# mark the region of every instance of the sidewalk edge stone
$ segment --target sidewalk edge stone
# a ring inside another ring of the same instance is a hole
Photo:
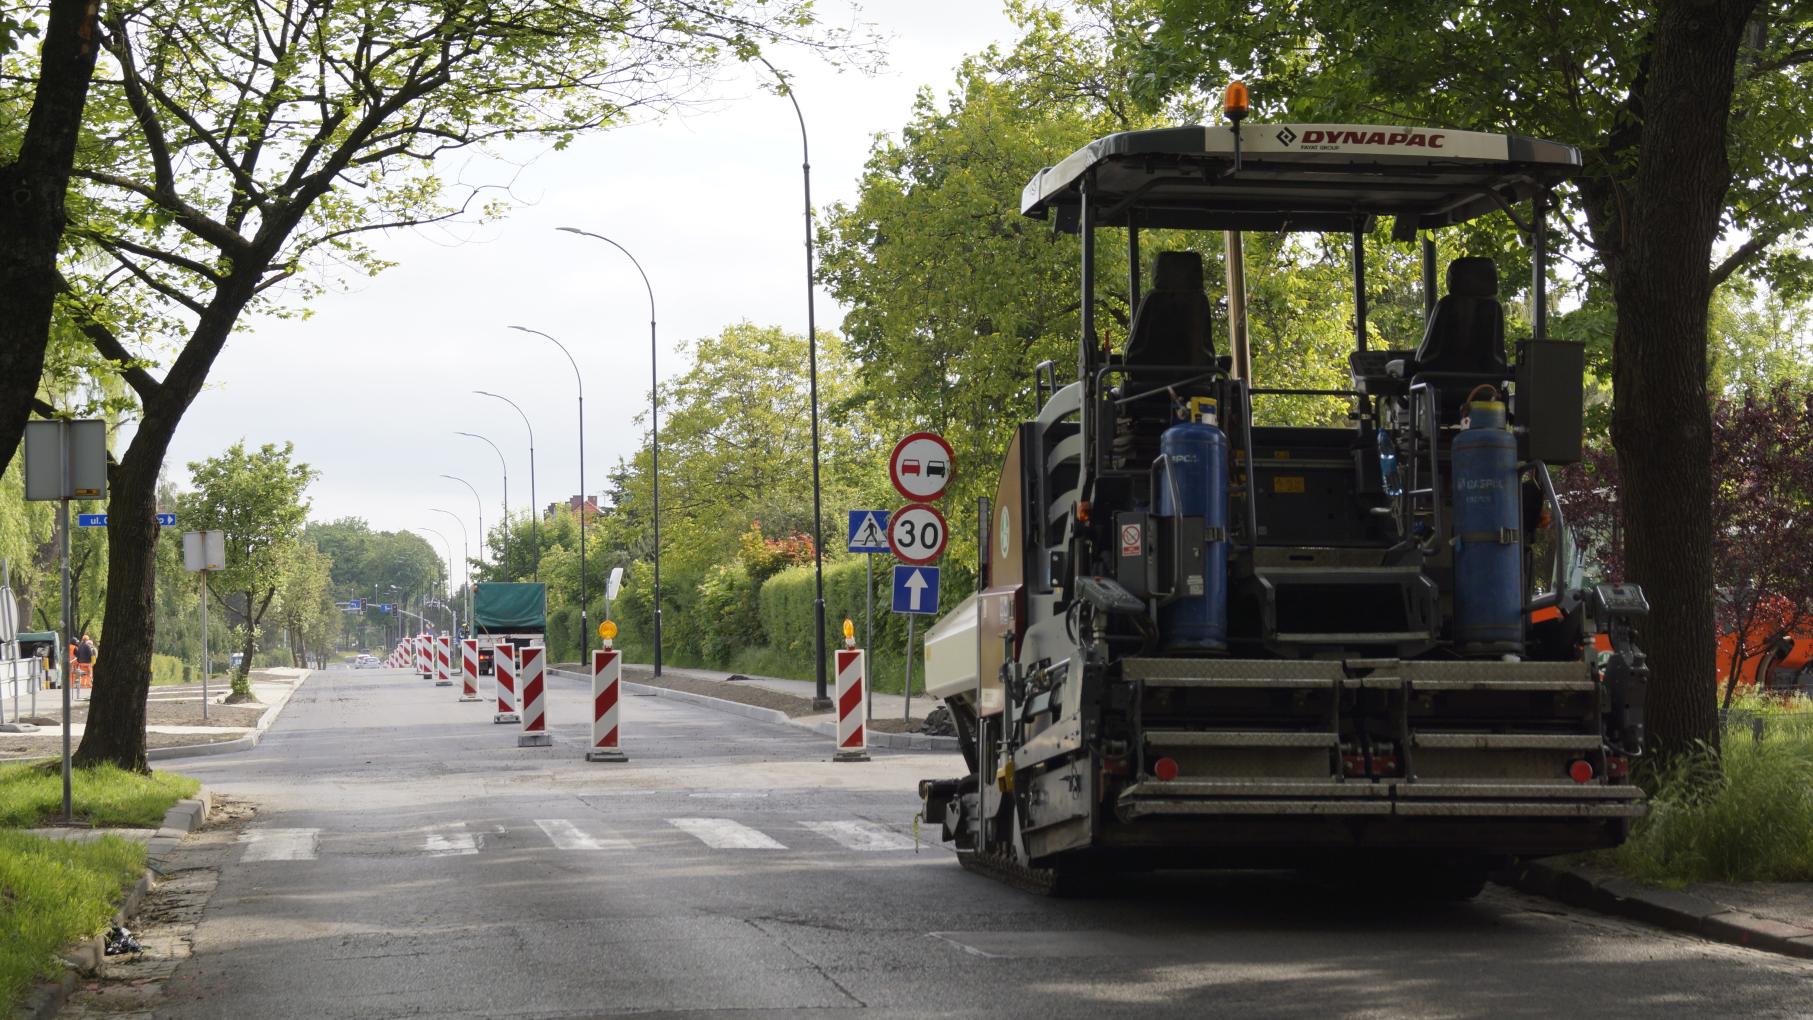
[[[97,936],[80,943],[64,956],[65,970],[60,978],[41,983],[27,994],[15,1015],[23,1020],[55,1020],[78,983],[78,974],[96,974],[105,968],[105,938]],[[195,797],[182,800],[167,811],[163,827],[147,845],[147,864],[151,863],[153,846],[167,838],[173,843],[205,822],[212,807],[212,793],[206,786],[202,786]],[[141,907],[146,896],[156,887],[157,872],[154,866],[148,866],[125,894],[111,921],[112,925],[124,925]]]
[[[255,748],[303,683],[312,677],[314,670],[308,670],[291,684],[286,692],[261,715],[252,733],[231,740],[213,743],[188,745],[147,750],[147,761],[153,761],[241,752]]]
[[[1720,942],[1793,957],[1813,959],[1813,931],[1735,910],[1695,894],[1654,888],[1623,878],[1596,879],[1560,865],[1540,861],[1528,863],[1500,881],[1517,889],[1557,901]]]

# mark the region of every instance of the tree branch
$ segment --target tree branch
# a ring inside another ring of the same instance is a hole
[[[105,325],[96,320],[79,301],[72,302],[78,327],[102,356],[117,365],[122,376],[140,397],[142,403],[147,403],[161,392],[161,385],[141,365],[142,359],[132,355]],[[75,293],[65,277],[59,273],[57,280],[59,292],[67,295]]]
[[[1782,236],[1783,231],[1777,229],[1758,235],[1753,236],[1713,268],[1710,281],[1713,288],[1719,286],[1738,270],[1749,264],[1772,244]]]

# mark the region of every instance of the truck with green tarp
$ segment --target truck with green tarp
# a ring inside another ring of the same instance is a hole
[[[473,620],[473,636],[479,640],[479,666],[481,675],[493,675],[494,647],[506,642],[522,647],[546,644],[546,585],[541,583],[509,582],[479,582],[474,585]]]

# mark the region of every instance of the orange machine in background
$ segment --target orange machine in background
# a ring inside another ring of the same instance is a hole
[[[1783,657],[1778,660],[1774,658],[1779,646],[1774,639],[1797,614],[1791,603],[1778,597],[1772,597],[1761,608],[1746,631],[1743,646],[1744,657],[1738,664],[1738,685],[1745,686],[1754,684],[1765,660],[1770,660],[1769,670],[1784,672],[1791,676],[1808,667],[1813,660],[1813,619],[1801,618],[1798,626],[1790,628],[1786,640],[1791,643]],[[1731,675],[1731,669],[1739,654],[1738,632],[1720,634],[1717,640],[1720,674],[1718,681],[1721,689]]]

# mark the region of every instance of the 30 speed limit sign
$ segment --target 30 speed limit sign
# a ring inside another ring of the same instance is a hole
[[[948,530],[945,519],[938,510],[927,504],[916,503],[907,505],[891,514],[888,526],[888,543],[894,555],[904,563],[917,565],[930,563],[940,555],[948,540]]]

